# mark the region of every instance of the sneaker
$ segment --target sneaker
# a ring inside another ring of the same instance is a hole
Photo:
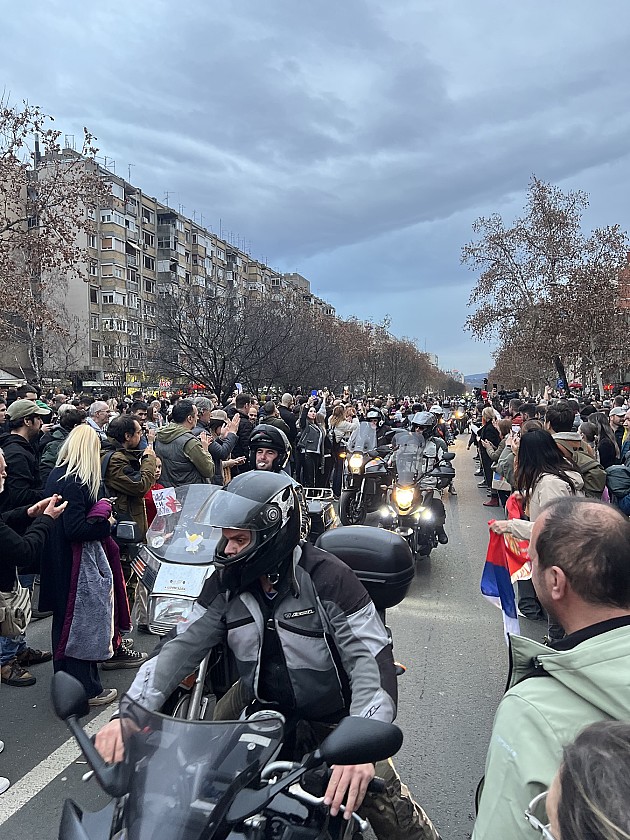
[[[107,705],[117,699],[118,694],[116,688],[111,688],[109,689],[105,689],[95,697],[89,698],[88,705],[92,707]]]
[[[16,656],[17,661],[22,667],[26,667],[47,662],[52,660],[52,651],[44,651],[28,647]]]
[[[448,543],[448,537],[443,526],[439,526],[441,527],[436,528],[436,535],[439,543],[443,545]]]
[[[32,611],[31,620],[36,621],[44,619],[49,617],[53,615],[53,611],[41,611],[35,608]]]
[[[143,664],[148,658],[148,654],[121,646],[109,660],[104,661],[101,665],[103,670],[108,670],[136,668]]]
[[[10,781],[5,777],[0,777],[0,795],[4,793],[9,787],[10,785]]]
[[[474,472],[474,476],[479,476],[483,475],[483,470],[480,469]]]
[[[130,637],[124,637],[121,642],[121,646],[126,649],[128,650],[133,649],[133,647],[134,643],[132,638]]]
[[[1,676],[1,682],[8,685],[18,687],[25,687],[34,685],[37,679],[28,671],[19,665],[17,658],[15,658],[0,668]]]
[[[492,498],[491,498],[487,501],[483,503],[483,506],[488,507],[499,507],[499,503],[498,498],[494,497]]]
[[[487,488],[488,486],[485,480],[480,482],[479,482],[477,486],[480,488]]]

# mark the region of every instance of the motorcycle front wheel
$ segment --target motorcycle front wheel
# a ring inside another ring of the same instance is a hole
[[[361,525],[365,522],[366,516],[366,510],[364,505],[357,504],[357,495],[355,491],[349,490],[341,490],[339,510],[340,519],[343,525]]]

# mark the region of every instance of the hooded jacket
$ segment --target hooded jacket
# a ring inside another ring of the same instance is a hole
[[[41,500],[43,496],[38,457],[35,447],[19,434],[11,433],[0,438],[0,446],[3,450],[7,468],[7,476],[4,490],[0,497],[0,512],[8,511],[25,505],[30,506]]]
[[[101,451],[101,460],[108,458],[104,478],[106,492],[115,495],[114,512],[119,518],[130,516],[136,523],[141,532],[141,539],[144,539],[148,527],[144,497],[155,481],[156,462],[154,453],[150,451],[142,454],[136,450],[127,450],[109,436]]]
[[[172,422],[157,431],[154,447],[156,454],[162,461],[162,469],[161,482],[165,487],[176,487],[188,484],[199,484],[210,483],[215,475],[215,463],[211,455],[204,450],[200,440],[191,430],[181,424]]]
[[[591,637],[567,650],[557,651],[521,636],[510,636],[511,670],[507,691],[500,703],[495,718],[486,761],[485,775],[472,840],[531,840],[533,832],[523,815],[526,807],[535,796],[548,788],[561,762],[563,747],[572,741],[583,728],[594,722],[605,719],[622,720],[630,718],[630,624]]]

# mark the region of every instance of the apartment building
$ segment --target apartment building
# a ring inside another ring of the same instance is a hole
[[[192,288],[206,301],[231,298],[236,305],[244,304],[248,297],[269,295],[275,299],[298,294],[305,305],[319,307],[324,314],[335,315],[334,307],[311,293],[309,281],[300,275],[279,273],[172,208],[160,202],[104,167],[101,173],[107,184],[107,198],[100,207],[89,207],[85,209],[92,223],[89,231],[78,234],[78,244],[85,249],[86,261],[78,276],[69,280],[65,302],[71,336],[62,342],[48,340],[46,350],[47,368],[51,376],[72,377],[77,387],[115,390],[159,387],[160,330],[158,310],[160,296],[168,297],[175,286]],[[77,155],[71,149],[62,154]]]

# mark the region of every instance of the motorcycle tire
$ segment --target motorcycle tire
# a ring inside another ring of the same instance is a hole
[[[357,494],[353,491],[342,490],[341,493],[339,507],[339,514],[342,525],[362,525],[365,521],[367,513],[365,507],[357,508],[355,502]]]

